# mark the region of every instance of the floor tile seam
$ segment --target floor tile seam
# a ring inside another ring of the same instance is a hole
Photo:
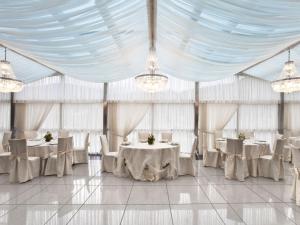
[[[87,201],[96,190],[99,186],[98,184],[96,188],[94,188],[94,189],[89,195],[86,199],[82,204],[77,204],[79,205],[81,206],[78,208],[67,222],[66,224],[69,224],[70,222],[79,211],[85,204]],[[69,204],[64,204],[64,206],[66,206]],[[80,191],[76,192],[76,195],[78,192]],[[72,204],[72,205],[76,205],[76,204]]]
[[[7,205],[13,205],[11,204],[6,203],[13,200],[14,200],[19,196],[23,195],[25,192],[29,191],[31,187],[28,188],[24,191],[18,194],[14,197],[8,200],[3,203],[0,204]],[[47,186],[45,185],[40,185],[44,187],[39,191],[36,193],[29,194],[31,195],[23,201],[21,202],[24,202],[30,199],[35,195],[41,192],[47,188]]]
[[[125,205],[121,219],[119,225],[121,225],[123,221],[125,215],[128,205],[132,192],[134,185],[135,184],[132,184],[128,197]]]
[[[172,225],[174,225],[174,221],[172,211],[171,206],[170,202],[171,204],[170,199],[168,187],[168,185],[167,182],[165,187],[167,192],[168,201],[169,205],[168,203],[169,209],[169,210],[171,218]]]
[[[219,218],[222,222],[224,225],[226,225],[225,221],[224,221],[218,211],[217,211],[209,197],[201,185],[199,183],[199,187],[200,187],[202,191],[205,195],[210,203],[211,206],[215,211]],[[223,197],[222,195],[221,195],[224,200],[226,201]],[[218,192],[217,189],[216,191]]]
[[[269,194],[277,199],[281,202],[284,202],[272,193],[268,191],[263,187],[259,187],[261,188]],[[259,193],[255,191],[250,189],[249,185],[248,184],[247,188],[254,192],[262,199],[264,198],[259,194]],[[267,201],[266,201],[267,203],[269,202]],[[276,202],[277,204],[277,201]]]

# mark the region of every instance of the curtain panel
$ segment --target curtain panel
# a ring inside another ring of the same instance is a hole
[[[108,122],[109,136],[110,146],[111,150],[117,150],[121,137],[125,141],[127,141],[127,136],[134,130],[144,117],[150,108],[150,104],[145,104],[125,103],[108,103]]]

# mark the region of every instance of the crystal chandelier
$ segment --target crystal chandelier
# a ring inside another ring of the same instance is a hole
[[[290,48],[288,51],[288,61],[286,62],[285,63],[282,71],[280,75],[278,80],[273,81],[271,84],[274,91],[279,92],[285,92],[289,93],[297,91],[300,91],[300,77],[298,74],[295,62],[290,60]]]
[[[164,75],[157,72],[158,70],[157,59],[156,55],[155,50],[151,49],[150,52],[148,59],[147,68],[149,72],[147,73],[141,74],[135,77],[136,82],[138,87],[143,90],[152,93],[162,91],[166,86],[168,82],[168,77]]]
[[[3,93],[12,92],[17,92],[21,91],[23,87],[23,83],[19,80],[17,80],[13,71],[12,68],[11,64],[6,59],[6,47],[5,50],[5,58],[4,60],[0,60],[0,92],[5,92]]]

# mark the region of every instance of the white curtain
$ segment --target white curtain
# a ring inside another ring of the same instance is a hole
[[[285,104],[284,121],[284,128],[289,131],[296,132],[300,131],[300,104],[298,103],[287,103],[289,104]]]
[[[237,109],[237,105],[235,104],[213,104],[215,103],[210,104],[204,103],[205,104],[200,104],[199,108],[200,116],[201,119],[199,120],[200,136],[202,140],[202,142],[200,139],[200,143],[203,148],[211,148],[215,147],[213,145],[215,137],[214,133],[218,131],[222,131],[226,125],[230,120],[236,111]]]
[[[25,115],[26,113],[25,122],[25,129],[27,130],[38,131],[41,127],[44,121],[45,121],[53,106],[53,104],[51,103],[34,103],[32,104],[26,104],[26,110]]]
[[[44,121],[45,121],[53,106],[53,104],[49,103],[35,103],[31,104],[27,103],[16,103],[15,120],[16,136],[18,137],[22,137],[24,131],[28,130],[37,131],[40,129]]]
[[[151,104],[145,104],[123,103],[110,103],[108,106],[108,124],[110,136],[110,147],[115,151],[118,146],[118,137],[122,137],[124,140],[132,132],[141,121],[149,109]]]

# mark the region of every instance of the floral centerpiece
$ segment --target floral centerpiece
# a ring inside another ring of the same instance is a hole
[[[247,139],[246,138],[244,133],[239,133],[238,138],[238,139],[243,140]]]
[[[155,138],[153,134],[150,134],[148,137],[147,141],[149,145],[153,145],[155,141]]]
[[[46,142],[50,142],[53,138],[52,134],[48,131],[47,132],[44,136],[44,138]]]

